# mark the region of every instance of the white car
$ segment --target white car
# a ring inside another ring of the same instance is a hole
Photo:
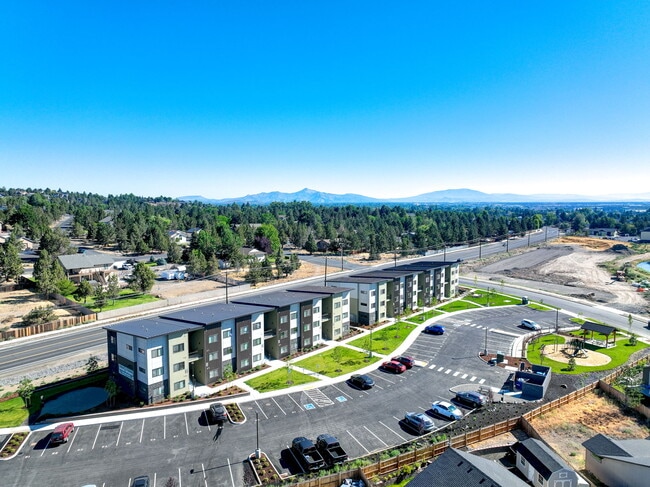
[[[436,401],[432,403],[432,411],[438,415],[454,421],[462,418],[463,414],[461,410],[454,405],[449,402],[443,401]]]
[[[522,327],[535,331],[539,331],[541,330],[541,326],[535,322],[531,320],[525,319],[523,319],[521,323]]]

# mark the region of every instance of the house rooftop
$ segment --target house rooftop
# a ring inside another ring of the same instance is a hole
[[[650,439],[640,439],[618,440],[609,437],[603,434],[599,434],[582,443],[583,446],[592,453],[600,457],[616,458],[617,460],[640,465],[650,466]]]
[[[109,266],[113,265],[114,259],[107,255],[99,253],[77,253],[79,254],[61,255],[57,258],[65,270],[83,269],[87,269],[96,267]]]
[[[523,456],[532,466],[538,473],[548,480],[552,473],[558,470],[565,469],[572,470],[571,467],[543,442],[534,438],[530,438],[519,442],[515,446],[515,450]]]

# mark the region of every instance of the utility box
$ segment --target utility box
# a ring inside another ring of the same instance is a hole
[[[522,305],[526,305],[529,304],[529,301],[527,296],[523,296],[521,299],[521,303]]]
[[[497,352],[496,356],[497,362],[498,363],[503,363],[505,359],[504,353],[502,352]]]

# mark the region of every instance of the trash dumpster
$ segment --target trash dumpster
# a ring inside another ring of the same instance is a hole
[[[529,304],[529,301],[527,296],[523,296],[521,299],[521,303],[522,305],[526,305]]]

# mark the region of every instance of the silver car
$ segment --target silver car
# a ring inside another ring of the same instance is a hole
[[[534,321],[527,319],[523,319],[521,323],[522,327],[523,327],[527,329],[535,331],[539,331],[541,330],[541,326]]]

